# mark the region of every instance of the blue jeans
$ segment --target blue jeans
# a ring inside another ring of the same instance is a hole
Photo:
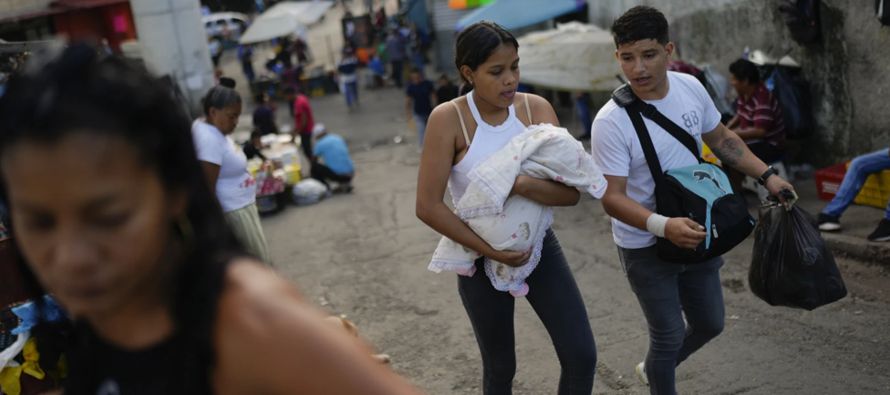
[[[425,134],[425,130],[429,115],[420,115],[415,113],[413,114],[418,136],[419,147],[423,147],[424,138]]]
[[[825,214],[839,217],[853,201],[863,186],[867,177],[871,174],[890,168],[890,150],[885,149],[855,157],[852,161],[835,196],[821,212]],[[885,212],[885,219],[890,220],[890,202],[889,200]]]
[[[358,104],[358,91],[357,80],[352,82],[348,82],[344,83],[344,93],[346,102],[348,107],[352,107]]]
[[[545,239],[540,264],[527,279],[529,290],[526,298],[548,331],[560,362],[561,370],[558,394],[581,394],[588,395],[592,392],[596,363],[596,352],[594,339],[583,300],[557,240],[552,231],[548,230]],[[482,259],[476,261],[477,269],[472,277],[458,276],[458,287],[460,296],[473,328],[483,361],[483,394],[488,395],[511,394],[516,365],[514,337],[514,304],[516,299],[508,293],[495,290],[481,265]]]
[[[575,109],[577,113],[579,121],[583,128],[583,132],[581,136],[591,136],[592,123],[591,110],[589,106],[589,101],[584,99],[575,99]]]
[[[670,395],[676,394],[675,383],[675,368],[697,350],[721,333],[724,326],[724,308],[722,290],[718,272],[723,263],[722,258],[718,257],[701,263],[687,265],[665,262],[657,257],[655,246],[638,249],[626,249],[619,247],[619,257],[633,291],[637,297],[648,324],[650,341],[649,350],[645,362],[646,373],[649,381],[651,394]]]

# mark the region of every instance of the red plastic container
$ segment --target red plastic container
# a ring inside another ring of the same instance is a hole
[[[824,168],[820,169],[815,172],[815,178],[819,200],[830,201],[834,196],[838,190],[846,172],[846,163],[840,163]]]

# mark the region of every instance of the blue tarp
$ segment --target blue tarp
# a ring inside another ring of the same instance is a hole
[[[521,28],[557,17],[561,15],[579,10],[586,4],[586,0],[497,0],[496,2],[478,9],[465,16],[458,21],[455,29],[459,31],[473,23],[484,20],[489,20],[499,24],[508,30]]]

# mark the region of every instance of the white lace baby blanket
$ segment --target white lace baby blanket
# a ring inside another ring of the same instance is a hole
[[[600,199],[606,188],[606,181],[590,155],[584,150],[583,145],[570,135],[566,129],[547,124],[531,125],[526,131],[512,139],[506,146],[478,165],[468,175],[470,182],[463,196],[455,204],[456,214],[476,233],[497,250],[531,251],[529,261],[522,266],[514,267],[485,258],[485,271],[495,289],[508,292],[517,297],[526,295],[529,290],[525,280],[536,267],[540,259],[544,236],[552,223],[552,208],[544,206],[520,196],[509,196],[517,176],[522,175],[558,181]],[[474,261],[482,255],[443,236],[434,253],[428,269],[434,272],[453,271],[461,275],[472,276],[475,271]]]

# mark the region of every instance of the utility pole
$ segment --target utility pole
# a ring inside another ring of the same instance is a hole
[[[200,2],[195,0],[130,0],[131,7],[139,39],[139,50],[148,69],[159,76],[168,75],[172,77],[188,100],[190,108],[194,111],[200,108],[200,98],[214,85],[214,76],[204,27],[201,21]]]

